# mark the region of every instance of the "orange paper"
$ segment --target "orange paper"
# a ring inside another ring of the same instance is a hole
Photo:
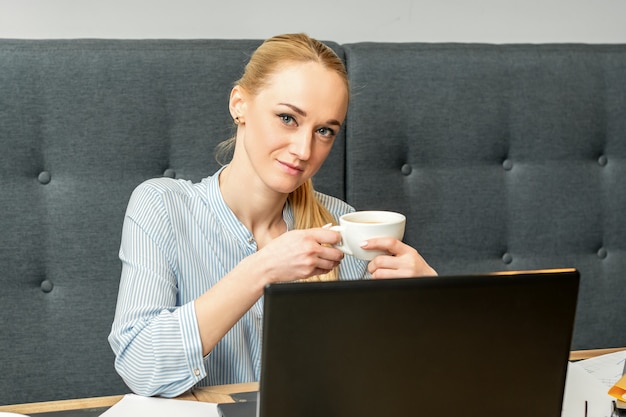
[[[619,380],[610,388],[608,394],[622,401],[626,401],[626,374],[622,376],[620,380]]]

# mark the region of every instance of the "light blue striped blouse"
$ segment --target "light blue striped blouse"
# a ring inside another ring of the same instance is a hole
[[[202,357],[202,347],[193,302],[246,257],[257,250],[251,232],[236,218],[223,199],[219,187],[219,172],[197,183],[166,178],[148,180],[136,188],[130,199],[125,217],[119,255],[122,262],[122,271],[116,312],[109,340],[116,357],[115,364],[116,370],[135,393],[145,395],[177,396],[195,386],[258,381],[260,377],[262,319],[262,298],[245,314],[206,357]],[[359,279],[367,276],[365,262],[346,255],[339,268],[340,279]],[[339,199],[318,192],[318,198],[336,218],[355,209]],[[293,214],[287,204],[282,214],[289,230],[294,228]]]

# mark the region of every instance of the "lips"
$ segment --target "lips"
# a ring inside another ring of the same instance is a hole
[[[279,163],[288,174],[292,175],[296,175],[301,173],[305,170],[302,166],[281,161],[278,161]]]

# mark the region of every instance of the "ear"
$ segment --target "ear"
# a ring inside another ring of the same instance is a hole
[[[245,117],[246,101],[246,96],[245,92],[242,87],[236,84],[231,91],[229,102],[229,109],[231,115],[234,120],[238,118],[242,121]]]

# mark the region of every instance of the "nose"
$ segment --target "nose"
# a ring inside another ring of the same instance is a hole
[[[290,152],[294,155],[300,160],[309,160],[312,150],[313,139],[313,135],[309,132],[303,130],[293,136],[290,146]]]

